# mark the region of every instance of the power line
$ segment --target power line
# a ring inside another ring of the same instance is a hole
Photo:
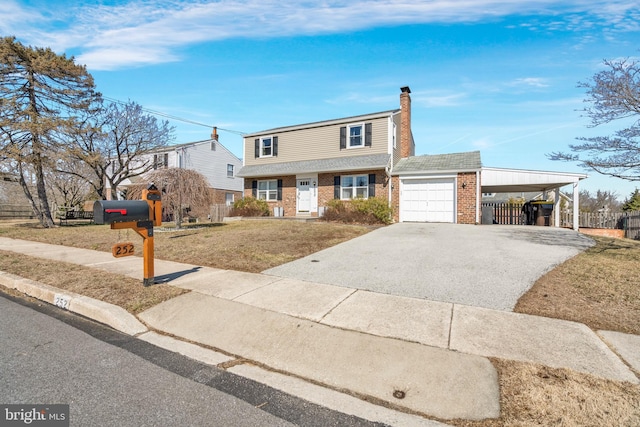
[[[227,132],[235,134],[242,136],[246,134],[246,132],[244,132],[222,128],[198,122],[188,119],[186,119],[166,113],[145,108],[141,106],[142,110],[151,114],[165,118],[186,123],[209,128],[214,128],[214,127],[218,130]],[[128,103],[109,97],[103,96],[103,99],[122,105],[126,105]]]

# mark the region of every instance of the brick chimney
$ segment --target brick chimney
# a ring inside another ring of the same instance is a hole
[[[410,95],[411,91],[409,87],[407,86],[401,88],[400,101],[401,116],[400,133],[400,150],[401,158],[406,158],[415,155],[415,150],[411,128],[411,99]]]
[[[211,135],[211,139],[213,140],[218,141],[218,138],[217,127],[213,127],[213,129]]]

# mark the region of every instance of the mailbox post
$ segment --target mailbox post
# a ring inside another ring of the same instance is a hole
[[[143,190],[142,196],[143,200],[135,201],[113,201],[99,200],[94,203],[94,223],[99,224],[110,224],[111,229],[132,229],[143,238],[143,269],[144,273],[143,286],[151,286],[154,282],[154,246],[153,227],[161,225],[162,216],[161,193],[152,183],[147,189]]]

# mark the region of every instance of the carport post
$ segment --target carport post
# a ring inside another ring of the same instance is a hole
[[[560,189],[559,187],[555,189],[555,196],[553,212],[554,212],[554,221],[555,227],[560,227]]]
[[[573,185],[573,230],[578,231],[579,229],[579,181],[576,181]]]

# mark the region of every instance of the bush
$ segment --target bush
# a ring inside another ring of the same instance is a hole
[[[268,203],[264,200],[258,199],[251,197],[246,197],[241,199],[234,202],[233,208],[231,214],[233,216],[270,216],[270,211]]]
[[[373,224],[390,224],[393,218],[392,209],[388,204],[386,200],[381,198],[371,198],[367,199],[355,199],[348,201],[344,201],[335,199],[330,201],[324,214],[323,219],[330,221],[334,221],[346,223]]]

